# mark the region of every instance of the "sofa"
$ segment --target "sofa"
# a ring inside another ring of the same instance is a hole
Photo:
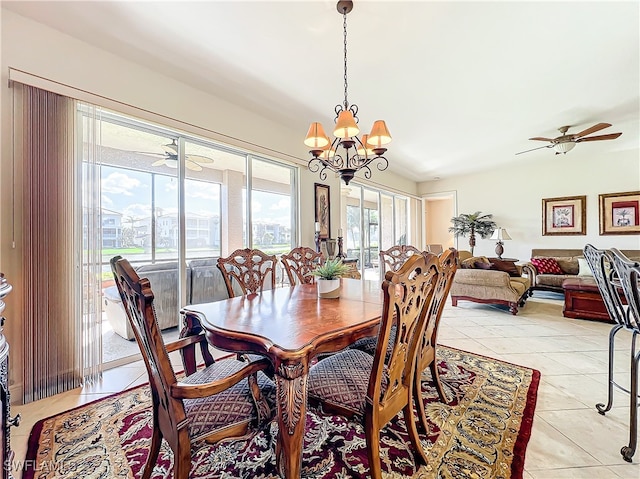
[[[517,265],[513,262],[497,260],[497,258],[475,257],[461,251],[458,268],[453,280],[450,293],[453,307],[457,306],[459,300],[463,300],[481,303],[506,305],[513,316],[517,314],[519,306],[524,306],[530,286],[530,273],[527,265]]]
[[[549,258],[554,259],[561,271],[549,272],[553,269],[553,265],[550,265],[550,269],[542,269],[535,264],[538,261],[531,261],[527,263],[527,269],[531,275],[531,286],[529,295],[533,295],[533,292],[537,290],[564,293],[563,284],[566,279],[581,279],[595,284],[585,259],[582,249],[532,249],[531,256],[531,260],[543,260]],[[623,254],[632,259],[640,259],[640,250],[622,250]]]
[[[158,323],[161,330],[179,326],[178,299],[178,263],[174,261],[142,265],[136,268],[137,274],[142,278],[147,278],[154,293],[154,306]],[[190,304],[227,299],[228,295],[224,280],[220,271],[217,266],[217,258],[192,260],[188,263],[186,271],[187,279],[186,304]],[[135,339],[130,327],[116,286],[112,286],[104,290],[105,311],[109,322],[113,330],[120,336],[129,340]]]

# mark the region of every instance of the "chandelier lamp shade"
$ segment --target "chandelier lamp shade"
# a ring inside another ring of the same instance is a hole
[[[308,163],[309,171],[318,172],[322,180],[326,179],[328,170],[340,175],[347,186],[358,171],[362,170],[365,178],[370,179],[372,172],[370,166],[374,161],[379,171],[387,170],[388,161],[383,155],[387,150],[386,145],[392,141],[388,128],[383,120],[375,121],[369,134],[365,134],[359,137],[360,131],[358,124],[358,105],[348,103],[347,60],[347,14],[353,9],[353,2],[341,0],[337,4],[337,9],[343,16],[344,52],[344,102],[335,106],[335,113],[333,135],[333,140],[328,137],[321,123],[312,122],[303,144],[310,148],[311,158]]]
[[[494,230],[494,231],[490,239],[497,240],[495,251],[498,258],[502,260],[502,255],[504,252],[503,241],[512,239],[508,233],[506,229],[499,227]]]

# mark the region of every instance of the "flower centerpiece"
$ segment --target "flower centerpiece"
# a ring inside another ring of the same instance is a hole
[[[321,298],[338,298],[340,294],[340,277],[349,272],[349,268],[347,265],[343,264],[341,259],[336,258],[334,259],[329,259],[324,263],[316,267],[316,268],[310,273],[318,278],[316,282],[317,286],[318,296]]]

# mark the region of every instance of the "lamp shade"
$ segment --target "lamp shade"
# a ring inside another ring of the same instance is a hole
[[[565,153],[570,151],[574,148],[576,143],[573,141],[567,141],[563,142],[555,143],[554,148],[557,153],[561,153],[565,154]]]
[[[322,124],[318,122],[312,122],[304,142],[305,145],[315,150],[320,149],[329,145],[329,140],[327,136],[324,131]]]
[[[342,110],[339,114],[335,127],[334,132],[334,136],[343,139],[353,137],[359,134],[360,131],[356,123],[352,112],[348,110]]]
[[[374,156],[374,152],[371,149],[369,144],[368,146],[368,134],[367,136],[366,134],[362,136],[362,145],[359,145],[357,149],[357,154],[362,157]]]
[[[377,148],[390,143],[392,139],[389,132],[385,122],[382,120],[378,120],[374,122],[368,141],[369,145]]]
[[[507,240],[511,240],[512,239],[508,233],[504,228],[499,227],[494,230],[494,231],[490,239],[501,241]]]

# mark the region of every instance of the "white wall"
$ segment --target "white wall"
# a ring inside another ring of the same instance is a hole
[[[498,226],[506,228],[513,240],[504,242],[505,256],[528,260],[532,248],[583,248],[588,242],[598,247],[616,247],[620,249],[640,249],[640,235],[599,235],[599,217],[598,194],[634,191],[640,190],[640,154],[638,150],[597,154],[590,151],[590,144],[579,144],[572,152],[565,155],[554,155],[545,150],[548,156],[534,155],[528,161],[486,172],[421,183],[418,187],[420,194],[435,193],[455,190],[457,194],[457,214],[479,211],[492,214]],[[542,236],[542,198],[548,198],[587,195],[587,235],[565,236]],[[477,238],[475,254],[494,256],[495,241]],[[459,249],[469,249],[467,238],[458,238]],[[616,146],[611,142],[612,151]]]

